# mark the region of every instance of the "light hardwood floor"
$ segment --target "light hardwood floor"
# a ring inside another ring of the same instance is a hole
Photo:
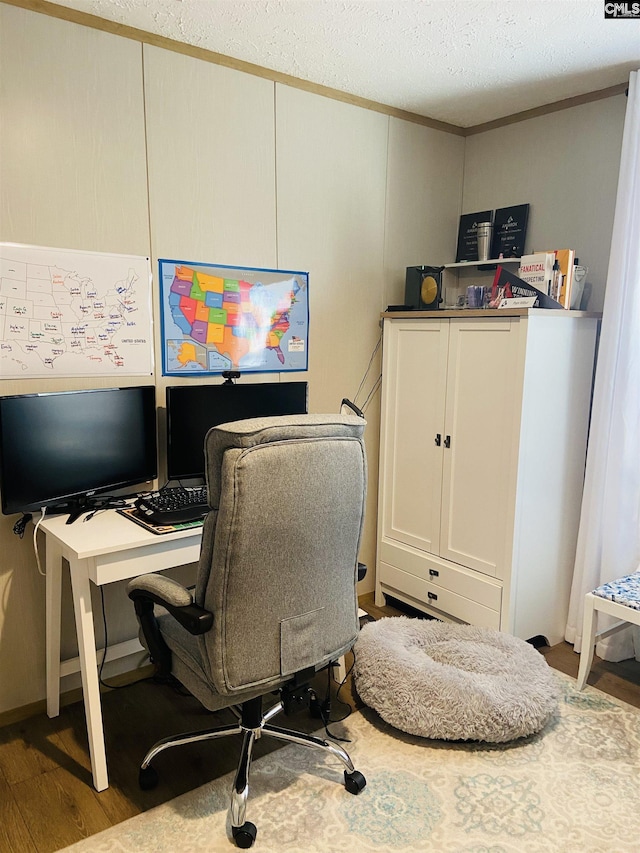
[[[155,791],[141,792],[137,784],[138,764],[147,748],[158,739],[168,734],[227,723],[234,719],[228,711],[210,714],[192,697],[181,695],[165,685],[157,685],[148,680],[103,694],[103,709],[111,787],[98,794],[91,785],[83,707],[81,702],[64,707],[59,717],[50,721],[44,714],[0,728],[0,852],[5,853],[50,853],[87,837],[235,769],[239,744],[235,738],[181,747],[159,757],[156,763],[161,779]],[[613,665],[596,659],[588,683],[640,709],[640,663],[632,660]],[[567,643],[540,650],[554,669],[576,676],[579,658]],[[319,728],[319,721],[302,712],[283,724],[309,731]],[[393,607],[376,608],[372,595],[361,600],[361,606],[375,618],[400,613]],[[278,746],[267,738],[257,742],[256,757]],[[338,697],[358,706],[348,683]],[[335,700],[335,685],[333,689],[332,714],[339,717],[346,709]],[[319,695],[324,696],[327,682],[323,674],[314,685]]]

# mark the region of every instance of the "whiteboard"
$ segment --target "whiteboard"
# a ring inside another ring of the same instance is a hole
[[[153,335],[151,301],[151,265],[148,257],[59,249],[0,242],[0,378],[136,375],[151,375],[153,371]]]

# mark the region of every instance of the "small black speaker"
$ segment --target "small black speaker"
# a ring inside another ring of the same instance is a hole
[[[437,310],[442,300],[441,292],[443,267],[423,266],[406,267],[405,300],[405,304],[415,309],[426,310]]]

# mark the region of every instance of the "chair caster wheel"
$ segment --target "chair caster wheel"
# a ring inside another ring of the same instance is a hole
[[[139,772],[139,787],[143,790],[152,790],[157,786],[159,779],[157,771],[150,765],[145,768],[141,768]]]
[[[363,774],[356,770],[351,773],[344,771],[345,787],[348,792],[357,795],[366,787],[366,780]]]
[[[249,822],[245,822],[241,827],[232,827],[232,834],[237,847],[243,849],[247,849],[251,847],[256,839],[257,829],[253,823]]]

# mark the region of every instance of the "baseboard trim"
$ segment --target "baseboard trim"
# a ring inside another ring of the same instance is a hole
[[[45,698],[14,709],[0,713],[0,728],[46,713],[47,704]],[[116,688],[126,686],[147,678],[153,674],[154,668],[152,664],[147,664],[142,667],[120,674],[109,676],[109,682]],[[60,706],[64,707],[82,701],[83,696],[81,687],[77,687],[61,693],[60,698]],[[101,686],[101,692],[109,692],[109,687]]]

